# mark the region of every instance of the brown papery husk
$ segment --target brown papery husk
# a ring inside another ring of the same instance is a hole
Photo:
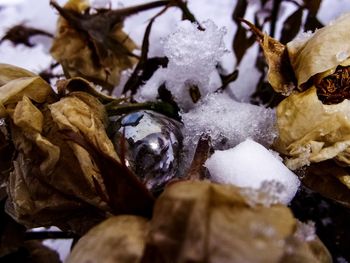
[[[297,79],[298,88],[299,87],[306,83],[311,78],[317,75],[318,78],[323,78],[333,73],[339,65],[345,66],[349,65],[350,47],[349,43],[350,39],[350,33],[348,29],[350,25],[350,14],[346,14],[324,27],[317,30],[313,35],[308,38],[303,38],[305,39],[298,38],[288,43],[287,48],[290,60]]]
[[[102,260],[106,263],[113,263],[117,262],[124,263],[132,263],[140,262],[144,250],[146,239],[149,229],[149,222],[144,218],[136,216],[126,215],[123,215],[110,218],[93,228],[84,236],[78,242],[67,259],[65,263],[83,263],[98,262]]]
[[[219,263],[232,262],[332,262],[327,249],[316,239],[312,240],[319,245],[309,243],[296,237],[297,222],[288,207],[278,204],[270,206],[256,205],[252,206],[248,204],[248,197],[241,195],[241,189],[233,186],[213,184],[207,181],[184,181],[169,185],[157,200],[150,226],[150,232],[142,262],[215,262]],[[312,247],[317,248],[321,251],[314,254]]]
[[[291,169],[296,169],[313,162],[319,162],[334,158],[349,166],[350,162],[349,154],[350,138],[350,123],[348,119],[350,115],[350,100],[345,100],[341,103],[333,105],[324,105],[318,98],[316,88],[312,87],[304,92],[292,94],[280,103],[277,108],[277,125],[279,133],[279,137],[275,143],[275,148],[288,157],[286,164]]]
[[[100,36],[103,30],[104,32],[111,25],[96,24],[95,25],[84,23],[84,19],[80,16],[89,8],[88,1],[69,0],[62,10],[68,12],[72,11],[76,13],[69,13],[76,16],[76,22],[69,21],[62,17],[58,18],[57,33],[54,39],[51,49],[51,54],[62,66],[67,78],[78,77],[83,77],[110,90],[119,83],[120,75],[122,71],[133,66],[137,61],[134,57],[130,56],[131,52],[136,48],[135,44],[122,29],[123,26],[122,21],[116,22],[104,36],[102,40]],[[101,18],[98,22],[103,23],[105,14],[102,12],[99,14]],[[75,27],[74,23],[81,23],[82,30]],[[98,38],[94,38],[95,34]]]

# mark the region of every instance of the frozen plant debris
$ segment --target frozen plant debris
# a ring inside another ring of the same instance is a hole
[[[296,175],[292,172],[279,160],[266,149],[266,148],[250,139],[248,139],[235,147],[235,148],[223,151],[217,151],[209,158],[205,164],[211,175],[212,180],[220,183],[231,184],[241,187],[248,187],[258,189],[267,181],[274,181],[280,183],[285,189],[281,191],[281,187],[270,187],[271,190],[275,189],[277,192],[271,194],[279,197],[280,201],[285,204],[289,203],[295,195],[300,183]],[[262,188],[266,189],[266,185]]]
[[[210,82],[211,78],[216,66],[226,51],[223,38],[226,32],[225,28],[218,28],[213,21],[207,20],[200,25],[205,29],[200,29],[198,24],[187,21],[180,22],[175,32],[169,35],[164,41],[164,54],[169,60],[167,68],[161,68],[157,70],[153,76],[139,91],[138,97],[142,100],[155,100],[158,94],[158,89],[164,82],[168,90],[170,90],[176,101],[180,106],[186,110],[193,106],[193,102],[190,95],[190,87],[197,87],[202,98],[207,94],[215,91],[220,85],[219,81]]]
[[[199,137],[202,133],[206,133],[211,136],[214,148],[222,150],[230,148],[235,146],[248,138],[250,138],[266,146],[270,146],[278,134],[275,128],[275,110],[269,109],[263,107],[245,103],[241,103],[233,100],[227,93],[209,95],[193,109],[187,113],[182,115],[185,128],[185,145],[197,142]]]

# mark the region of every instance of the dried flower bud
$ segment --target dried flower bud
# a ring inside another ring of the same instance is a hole
[[[102,260],[106,263],[115,263],[113,262],[127,263],[140,262],[145,245],[146,237],[149,230],[149,224],[145,218],[127,215],[112,217],[90,230],[87,234],[80,239],[67,259],[66,263],[83,263],[96,262]]]
[[[331,257],[328,251],[315,234],[313,226],[301,224],[293,216],[290,210],[286,206],[280,205],[265,206],[259,205],[250,206],[245,196],[240,193],[242,189],[232,186],[215,184],[204,181],[183,181],[168,185],[157,201],[154,210],[153,218],[149,221],[141,217],[123,215],[111,218],[96,226],[78,241],[66,263],[80,262],[85,263],[99,261],[102,257],[104,262],[118,262],[122,263],[139,262],[206,262],[210,263],[247,262],[299,262],[330,263]]]
[[[122,165],[112,143],[105,132],[108,122],[107,114],[101,100],[111,99],[104,96],[95,96],[95,90],[89,94],[89,86],[84,79],[76,79],[60,82],[62,89],[67,88],[67,93],[62,91],[60,99],[54,94],[50,86],[39,77],[20,69],[4,65],[0,66],[6,69],[0,73],[0,80],[4,81],[0,89],[0,102],[3,108],[3,114],[8,117],[10,124],[9,129],[16,153],[13,162],[13,170],[7,179],[1,178],[1,182],[5,180],[7,185],[8,199],[6,203],[6,210],[15,220],[28,227],[47,226],[54,225],[77,232],[82,233],[111,213],[132,213],[145,215],[149,214],[152,208],[153,200],[149,193],[127,168]],[[129,200],[126,206],[125,198]],[[83,91],[69,91],[73,89]]]
[[[119,83],[120,75],[121,71],[132,67],[137,60],[130,53],[137,47],[134,43],[122,30],[122,17],[116,20],[111,14],[112,11],[105,12],[97,10],[97,14],[87,14],[86,12],[89,6],[87,1],[82,1],[70,0],[63,9],[54,2],[51,3],[60,13],[61,17],[58,22],[57,33],[51,48],[51,54],[62,66],[68,77],[83,77],[100,85],[111,90],[115,86]]]

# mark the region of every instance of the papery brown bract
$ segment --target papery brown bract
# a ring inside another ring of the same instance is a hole
[[[245,198],[240,194],[240,189],[233,186],[213,184],[205,181],[185,181],[169,185],[156,202],[145,252],[142,262],[218,262],[222,263],[229,262],[295,262],[293,258],[297,257],[298,262],[331,262],[330,255],[319,241],[314,240],[322,251],[321,256],[314,254],[310,243],[295,236],[295,232],[297,228],[297,222],[288,208],[282,205],[275,205],[267,207],[261,205],[250,206]]]
[[[113,217],[96,226],[80,239],[67,259],[68,263],[83,262],[96,262],[102,259],[106,262],[118,262],[122,263],[141,262],[163,263],[168,262],[251,262],[311,262],[328,263],[332,262],[330,254],[319,239],[315,236],[308,236],[301,229],[302,224],[295,219],[287,206],[277,204],[272,206],[252,205],[248,204],[247,196],[241,195],[241,189],[233,186],[213,184],[207,181],[183,181],[170,184],[160,196],[156,203],[153,217],[150,221],[144,218],[136,216],[124,215]]]
[[[110,209],[106,202],[99,194],[95,188],[94,180],[100,183],[103,190],[103,183],[98,169],[86,150],[78,145],[66,141],[60,129],[61,123],[66,121],[66,128],[79,129],[68,122],[60,111],[60,109],[73,114],[72,118],[81,128],[90,129],[91,133],[95,132],[98,137],[104,138],[97,129],[105,130],[101,120],[97,119],[88,106],[79,99],[71,98],[66,98],[50,105],[54,109],[50,110],[46,105],[40,110],[34,106],[28,98],[24,97],[17,105],[13,113],[12,138],[18,154],[14,162],[14,170],[10,176],[8,186],[9,200],[7,204],[7,211],[20,222],[28,227],[56,225],[66,225],[69,218],[73,218],[77,215],[81,216],[85,213],[90,216],[102,219]],[[90,225],[95,220],[91,219],[76,226],[80,230],[84,224]],[[108,147],[101,142],[104,148]],[[79,107],[74,111],[75,105]],[[85,136],[89,136],[87,131]]]
[[[42,103],[49,101],[54,97],[54,93],[48,83],[38,76],[24,69],[6,64],[0,64],[0,118],[4,117],[11,112],[11,104],[14,105],[21,100],[24,95],[28,97],[35,102]]]
[[[280,152],[288,156],[287,162],[287,166],[292,169],[296,169],[313,162],[319,162],[334,158],[348,165],[350,164],[349,154],[350,138],[349,134],[350,130],[350,123],[348,119],[350,111],[350,100],[345,100],[341,103],[333,105],[324,105],[318,98],[314,87],[304,92],[293,94],[280,103],[277,109],[277,123],[279,131],[279,136],[275,145]]]
[[[105,96],[97,96],[91,85],[86,80],[80,79],[61,81],[60,85],[64,91],[60,97],[53,92],[48,84],[38,76],[21,77],[27,75],[27,71],[21,70],[16,73],[17,68],[5,65],[9,70],[4,71],[4,76],[0,75],[0,79],[4,79],[4,85],[0,86],[0,101],[3,106],[3,113],[10,125],[8,127],[15,150],[13,162],[13,170],[6,180],[8,199],[6,203],[6,210],[15,220],[28,227],[47,226],[55,225],[81,234],[97,223],[113,213],[117,214],[124,213],[149,215],[152,209],[153,199],[151,195],[130,171],[121,163],[112,143],[105,132],[108,122],[107,114],[101,101],[110,100]],[[8,89],[9,85],[13,85],[14,89]]]
[[[275,91],[284,95],[290,94],[290,93],[294,88],[295,77],[289,61],[288,54],[286,46],[281,43],[275,39],[265,34],[259,29],[255,26],[246,20],[242,20],[243,23],[247,24],[252,31],[255,35],[262,49],[267,63],[269,68],[268,70],[267,77],[270,84]]]
[[[87,23],[81,16],[89,9],[88,1],[84,1],[70,0],[60,12],[66,12],[75,17],[77,21],[71,21],[64,18],[60,17],[58,22],[57,31],[51,50],[52,55],[62,66],[67,77],[83,77],[100,85],[110,90],[119,83],[120,75],[121,71],[132,67],[137,60],[131,56],[131,52],[137,47],[134,43],[122,30],[122,18],[111,25],[104,22],[109,22],[107,13],[99,12],[100,20],[95,19],[95,24]],[[75,27],[78,20],[81,28]]]
[[[350,24],[350,14],[346,14],[331,23],[323,28],[316,31],[313,35],[308,38],[298,39],[292,41],[287,44],[288,54],[297,79],[298,87],[304,84],[311,78],[315,78],[320,79],[332,74],[339,65],[345,66],[349,65],[350,45],[349,47],[348,40],[350,37],[348,30],[347,30]]]
[[[115,263],[113,262],[127,263],[140,262],[144,250],[146,239],[149,229],[149,222],[144,218],[136,216],[126,215],[122,215],[110,218],[93,228],[85,235],[78,242],[67,259],[66,263],[85,263],[101,261],[101,260],[106,263]]]

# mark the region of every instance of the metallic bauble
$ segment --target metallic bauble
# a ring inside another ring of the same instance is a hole
[[[121,156],[125,156],[126,165],[133,171],[152,193],[157,194],[162,191],[163,187],[172,179],[178,176],[183,137],[181,131],[181,123],[155,112],[146,110],[142,110],[125,115],[119,118],[112,117],[109,129],[112,140],[117,152]]]

